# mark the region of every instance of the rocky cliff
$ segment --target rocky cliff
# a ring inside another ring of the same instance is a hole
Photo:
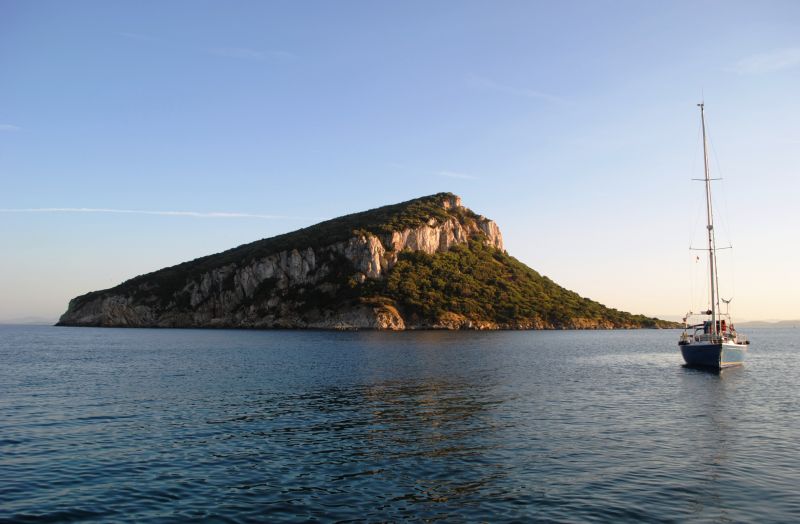
[[[502,236],[496,223],[465,208],[457,196],[445,193],[330,220],[292,233],[260,241],[135,278],[107,290],[89,293],[72,300],[58,325],[149,327],[210,327],[371,329],[459,328],[482,329],[513,328],[601,328],[657,326],[659,321],[610,310],[561,288],[508,256],[504,251]],[[567,293],[580,307],[571,311],[547,311],[547,302],[558,297],[543,297],[547,289]],[[520,290],[512,284],[521,278],[531,284]]]

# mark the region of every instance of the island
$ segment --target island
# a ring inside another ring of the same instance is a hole
[[[428,329],[567,329],[672,328],[678,324],[612,309],[562,287],[506,253],[497,223],[464,207],[458,195],[441,193],[328,220],[296,231],[257,241],[133,278],[109,289],[91,292],[72,299],[57,325],[69,326],[209,328],[366,329],[389,330]]]

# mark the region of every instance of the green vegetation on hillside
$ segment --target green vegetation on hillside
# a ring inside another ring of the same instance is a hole
[[[634,324],[643,327],[667,327],[667,323],[640,315],[633,315],[610,308],[565,289],[503,252],[488,246],[476,239],[470,241],[468,245],[458,245],[446,252],[430,255],[420,252],[404,252],[386,280],[370,282],[364,289],[364,297],[382,297],[391,301],[403,312],[425,318],[438,318],[446,312],[453,312],[472,320],[486,320],[504,324],[529,320],[540,320],[553,325],[568,325],[573,318],[608,321],[618,325]]]

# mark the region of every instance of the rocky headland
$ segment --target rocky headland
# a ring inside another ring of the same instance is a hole
[[[110,289],[88,293],[73,299],[57,325],[74,326],[155,327],[314,328],[323,329],[592,329],[672,327],[674,323],[613,310],[565,289],[505,253],[501,232],[494,222],[465,208],[457,195],[442,193],[323,222],[294,232],[259,241],[134,278]]]

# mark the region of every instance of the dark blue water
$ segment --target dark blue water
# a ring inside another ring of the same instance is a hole
[[[746,367],[713,374],[682,368],[675,331],[447,333],[361,333],[182,330],[142,330],[0,326],[0,519],[15,521],[167,521],[204,519],[229,522],[297,520],[592,521],[799,521],[800,513],[800,363],[797,330],[749,330],[753,346]]]

